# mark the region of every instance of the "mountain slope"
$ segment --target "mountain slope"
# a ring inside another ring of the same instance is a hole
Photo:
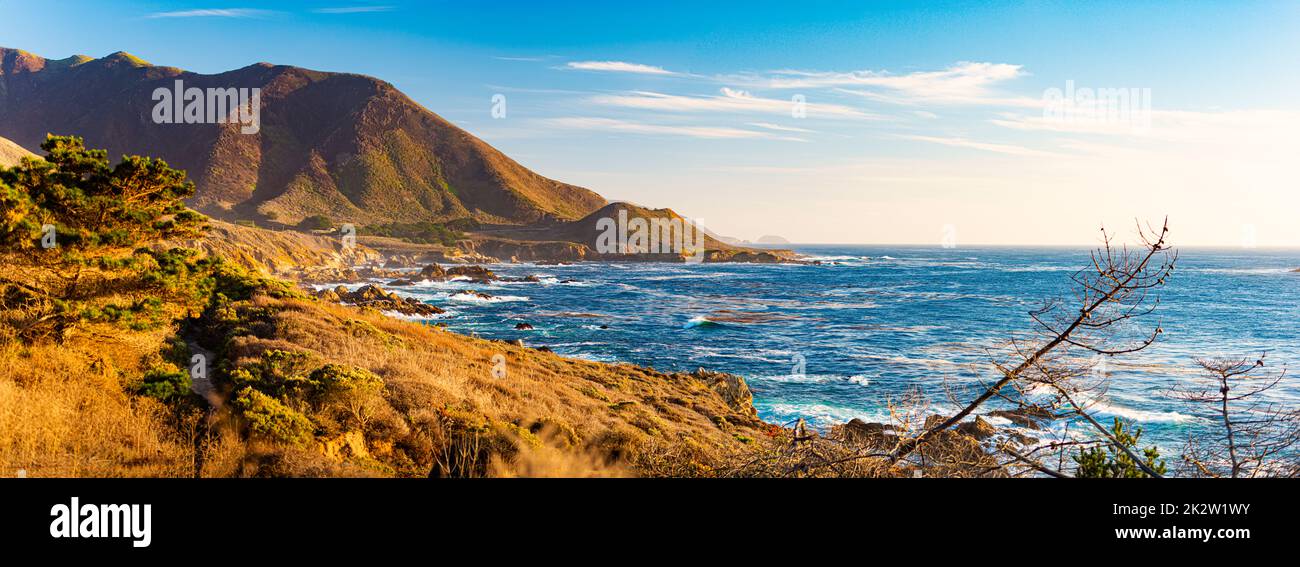
[[[474,219],[481,222],[515,225],[579,219],[606,204],[595,192],[540,176],[468,133],[414,102],[388,83],[365,76],[324,72],[262,63],[213,76],[153,65],[121,51],[98,60],[83,56],[51,61],[19,50],[0,48],[0,134],[27,148],[37,148],[47,133],[82,135],[90,147],[106,147],[112,156],[135,154],[157,156],[190,173],[199,188],[190,205],[218,218],[269,221],[292,225],[309,215],[324,214],[340,222],[363,224]],[[261,127],[256,134],[242,134],[238,124],[154,124],[152,92],[158,88],[172,89],[179,79],[186,88],[261,88]]]
[[[580,219],[541,226],[501,226],[483,227],[476,231],[471,246],[473,251],[502,259],[575,261],[582,260],[615,261],[657,261],[680,262],[695,257],[697,245],[703,244],[703,260],[709,262],[745,262],[772,263],[798,261],[798,254],[788,250],[753,249],[728,243],[670,209],[652,209],[625,202],[613,202]],[[645,221],[645,241],[638,244],[645,249],[638,252],[637,228],[632,225],[634,218]],[[620,248],[620,240],[633,248]],[[656,222],[662,223],[658,229],[649,228]]]
[[[0,167],[11,167],[17,164],[24,157],[35,157],[35,155],[20,146],[5,138],[0,138]]]

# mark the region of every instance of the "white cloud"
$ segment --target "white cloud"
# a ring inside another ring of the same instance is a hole
[[[1000,63],[962,62],[941,70],[895,74],[885,71],[828,72],[795,70],[779,70],[759,79],[759,83],[771,88],[786,89],[810,89],[833,88],[840,92],[851,94],[886,103],[910,105],[928,103],[1015,106],[1022,106],[1040,103],[1036,99],[1002,96],[991,90],[994,85],[1025,76],[1022,65]]]
[[[389,12],[395,10],[394,6],[383,5],[381,6],[354,6],[327,8],[322,8],[311,10],[315,13],[326,14],[343,14],[370,13]]]
[[[674,75],[678,74],[660,67],[620,61],[578,61],[567,63],[566,67],[570,69],[591,71],[659,75]]]
[[[1026,157],[1060,157],[1051,152],[1016,145],[982,142],[959,137],[945,137],[914,135],[901,135],[902,138],[956,147],[968,148],[997,153]]]
[[[775,131],[786,132],[809,133],[814,133],[814,131],[809,129],[786,126],[765,122],[751,122],[746,125]]]
[[[607,118],[585,117],[571,117],[544,120],[545,124],[556,127],[583,130],[600,130],[640,134],[680,136],[705,139],[780,139],[790,141],[804,141],[800,139],[774,136],[768,133],[731,127],[651,124]]]
[[[682,112],[744,112],[779,113],[790,116],[797,103],[792,99],[778,99],[757,97],[746,91],[723,88],[720,95],[708,96],[688,96],[639,91],[620,95],[598,95],[590,98],[592,102],[603,105],[646,110]],[[865,119],[874,119],[878,117],[847,106],[806,102],[806,114],[810,117],[847,117]]]
[[[274,12],[268,11],[269,10],[241,8],[233,8],[231,9],[199,9],[180,11],[158,12],[147,15],[149,19],[171,18],[217,17],[226,18],[254,18],[268,15]]]

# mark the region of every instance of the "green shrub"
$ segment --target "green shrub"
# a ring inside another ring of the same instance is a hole
[[[1093,447],[1082,451],[1073,457],[1078,466],[1076,476],[1083,478],[1151,478],[1125,451],[1108,443],[1104,449],[1100,447]],[[1123,446],[1136,451],[1138,447],[1143,430],[1139,427],[1129,430],[1121,419],[1115,418],[1112,434]],[[1153,446],[1141,451],[1143,458],[1143,464],[1158,474],[1165,475],[1166,465],[1161,458],[1157,447]]]
[[[180,370],[173,366],[169,365],[152,369],[145,374],[142,383],[136,390],[136,394],[156,398],[163,401],[168,402],[187,396],[191,393],[191,377],[187,372]]]
[[[278,442],[293,444],[307,443],[313,439],[314,427],[307,417],[277,400],[252,388],[247,387],[239,391],[235,399],[235,405],[240,411],[243,418],[247,421],[252,432]]]
[[[301,230],[305,230],[309,231],[316,230],[324,231],[333,229],[335,225],[333,221],[330,217],[323,215],[313,215],[305,218],[299,223],[297,228]]]
[[[396,238],[414,243],[427,244],[438,244],[450,247],[466,237],[463,233],[446,225],[427,221],[415,223],[392,223],[362,227],[358,234]]]
[[[328,364],[316,370],[310,374],[308,381],[314,388],[317,394],[323,396],[356,395],[377,394],[383,389],[384,383],[382,379],[368,370],[336,364]]]

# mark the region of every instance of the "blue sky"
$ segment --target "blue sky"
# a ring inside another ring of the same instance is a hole
[[[722,233],[750,239],[770,233],[805,242],[933,243],[954,232],[959,243],[1047,244],[1092,243],[1100,224],[1127,228],[1134,218],[1170,217],[1182,244],[1300,246],[1300,175],[1292,163],[1300,147],[1300,2],[653,2],[436,2],[368,1],[250,3],[72,1],[52,3],[0,2],[0,44],[54,58],[128,51],[155,63],[211,74],[261,61],[368,74],[390,81],[428,108],[473,132],[542,174],[595,189],[610,198],[675,209]],[[1045,95],[1072,83],[1079,89],[1139,89],[1151,103],[1122,116],[1087,114],[1070,121],[1045,112]],[[492,117],[492,96],[505,96],[506,117]]]

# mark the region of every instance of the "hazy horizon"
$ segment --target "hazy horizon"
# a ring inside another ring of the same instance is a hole
[[[1177,9],[1110,1],[1094,3],[943,2],[939,5],[806,3],[682,4],[690,19],[668,6],[494,3],[490,10],[452,3],[287,1],[271,9],[162,0],[105,6],[85,1],[6,5],[0,43],[51,58],[128,51],[154,63],[212,74],[261,61],[370,75],[391,82],[421,104],[489,142],[537,173],[593,189],[609,199],[672,208],[723,235],[751,241],[770,233],[800,244],[925,245],[1091,246],[1101,225],[1115,228],[1120,241],[1132,241],[1133,218],[1153,224],[1168,216],[1175,246],[1300,248],[1300,176],[1293,164],[1300,121],[1300,76],[1289,72],[1300,52],[1300,3],[1185,3]],[[1111,101],[1091,112],[1085,90]]]

